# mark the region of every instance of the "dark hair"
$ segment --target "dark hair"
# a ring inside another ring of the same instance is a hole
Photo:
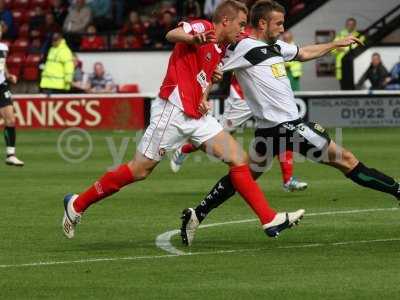
[[[275,11],[280,12],[284,14],[286,13],[285,8],[277,2],[276,2],[272,0],[260,0],[255,3],[251,10],[250,15],[250,20],[252,27],[256,28],[257,27],[260,20],[260,19],[264,19],[266,20],[268,19],[271,12]]]
[[[232,18],[236,18],[239,12],[240,11],[244,12],[247,16],[248,10],[245,4],[241,2],[234,0],[226,0],[219,4],[215,11],[213,15],[212,21],[217,24],[222,22],[224,18],[225,17]]]

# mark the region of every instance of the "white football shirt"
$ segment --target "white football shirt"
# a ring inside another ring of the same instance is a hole
[[[298,111],[294,98],[290,83],[286,73],[284,62],[295,59],[298,53],[299,49],[296,45],[289,44],[279,40],[274,45],[269,45],[264,42],[248,37],[228,47],[223,63],[222,71],[228,71],[233,70],[247,100],[248,104],[256,119],[258,128],[268,128],[273,127],[284,122],[295,120],[299,118]]]
[[[6,59],[8,50],[8,46],[5,44],[0,42],[0,84],[4,83],[6,79],[5,76]]]

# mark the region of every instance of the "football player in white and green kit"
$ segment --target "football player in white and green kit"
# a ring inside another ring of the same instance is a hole
[[[6,157],[5,162],[7,165],[18,166],[23,166],[25,162],[23,162],[16,157],[16,150],[15,152],[16,140],[15,115],[13,106],[12,101],[11,93],[9,89],[8,82],[15,84],[17,82],[17,78],[15,75],[8,73],[6,62],[6,58],[9,50],[6,44],[0,42],[0,116],[4,121],[4,135],[6,147]],[[1,31],[1,24],[0,26],[0,33]],[[0,34],[0,40],[1,38],[1,32]]]

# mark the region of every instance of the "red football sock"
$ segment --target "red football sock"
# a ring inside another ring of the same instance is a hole
[[[73,206],[76,212],[81,213],[85,211],[89,206],[98,201],[117,192],[124,186],[134,182],[134,178],[132,172],[126,164],[120,166],[115,170],[107,172],[87,190],[79,195],[77,199],[74,201]]]
[[[198,148],[197,148],[192,144],[189,143],[182,146],[182,153],[187,154],[194,152],[198,150]]]
[[[229,172],[232,183],[235,188],[246,201],[258,216],[262,224],[263,225],[269,223],[275,217],[276,213],[273,209],[270,208],[267,200],[258,185],[253,178],[250,172],[248,165],[241,165],[243,166],[231,167],[230,172]]]
[[[288,182],[293,175],[293,152],[291,151],[286,151],[278,155],[278,157],[280,164],[283,182],[284,184]]]

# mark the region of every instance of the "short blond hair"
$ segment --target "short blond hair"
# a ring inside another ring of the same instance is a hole
[[[248,10],[245,4],[241,2],[234,0],[226,0],[217,6],[217,7],[213,15],[212,21],[217,24],[222,22],[225,16],[226,17],[230,19],[233,19],[237,17],[240,11],[241,11],[247,15],[248,14]]]

